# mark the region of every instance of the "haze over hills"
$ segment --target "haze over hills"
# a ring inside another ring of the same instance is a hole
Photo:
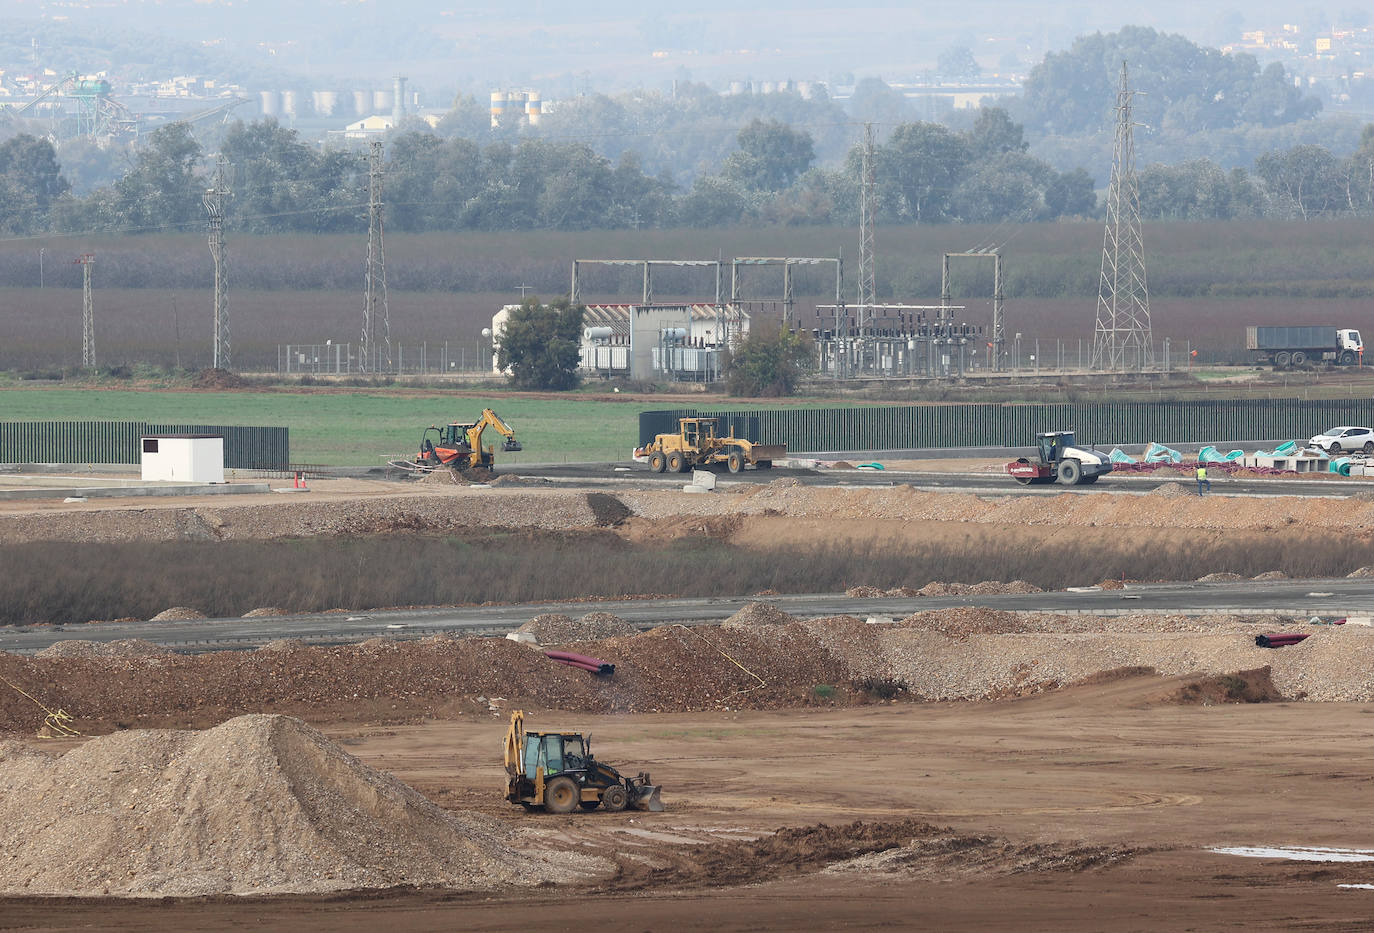
[[[972,0],[956,5],[871,0],[849,7],[830,0],[761,0],[746,9],[724,0],[706,0],[689,6],[596,0],[574,6],[537,0],[517,6],[438,0],[304,0],[288,3],[248,0],[141,0],[79,3],[52,0],[0,1],[0,67],[10,70],[34,66],[125,74],[131,71],[208,68],[249,88],[291,75],[310,80],[384,81],[402,72],[435,103],[454,90],[539,82],[547,94],[666,87],[676,78],[718,83],[736,80],[830,80],[873,75],[892,81],[913,80],[936,68],[942,51],[967,46],[985,72],[1023,73],[1047,52],[1066,48],[1075,35],[1136,24],[1179,33],[1207,45],[1236,40],[1242,30],[1293,24],[1308,32],[1329,26],[1324,10],[1302,11],[1275,0],[1260,0],[1226,11],[1177,0],[1148,4],[1072,4]],[[162,40],[142,43],[141,56],[119,49],[120,40],[142,35]],[[1341,17],[1360,17],[1363,10],[1343,7]]]

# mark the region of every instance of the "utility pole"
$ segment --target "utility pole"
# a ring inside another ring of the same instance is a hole
[[[81,265],[83,274],[82,366],[94,371],[96,367],[96,353],[95,346],[91,265],[94,261],[94,254],[87,253],[73,261]]]
[[[1113,166],[1108,198],[1092,364],[1093,369],[1112,371],[1143,370],[1153,366],[1154,360],[1138,191],[1134,162],[1132,100],[1136,92],[1129,90],[1127,66],[1123,61],[1116,108],[1118,116],[1116,130]]]
[[[214,265],[214,296],[213,321],[214,333],[212,363],[214,369],[230,369],[232,365],[229,321],[227,310],[227,259],[223,231],[225,201],[230,194],[226,177],[228,165],[226,158],[221,154],[217,160],[214,187],[207,190],[202,200],[208,217],[208,242]]]
[[[383,143],[378,140],[371,142],[369,164],[369,227],[365,295],[359,366],[361,372],[375,372],[380,370],[384,358],[386,371],[391,369],[392,360],[383,235]],[[380,339],[382,346],[378,346],[378,324],[381,329]]]
[[[865,123],[864,141],[862,151],[860,188],[860,213],[861,235],[859,266],[858,300],[856,312],[856,353],[860,366],[864,357],[867,319],[876,300],[875,239],[877,206],[875,148],[873,123]]]

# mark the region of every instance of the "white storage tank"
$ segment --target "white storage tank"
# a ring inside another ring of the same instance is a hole
[[[141,478],[145,481],[169,481],[203,483],[225,483],[223,436],[204,434],[160,434],[141,437]]]

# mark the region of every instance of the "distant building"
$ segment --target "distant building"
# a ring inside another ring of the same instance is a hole
[[[730,342],[749,332],[750,317],[747,311],[732,305],[717,306],[712,304],[625,304],[587,304],[580,350],[580,369],[584,374],[626,378],[637,381],[676,381],[711,382],[719,379]],[[500,372],[496,357],[507,319],[521,305],[506,305],[493,316],[491,326],[492,372]]]

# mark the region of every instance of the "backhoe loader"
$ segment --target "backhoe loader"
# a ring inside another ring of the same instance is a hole
[[[506,799],[529,810],[540,809],[550,813],[567,814],[579,806],[586,811],[600,807],[611,812],[623,811],[628,807],[655,812],[663,812],[659,786],[653,785],[649,774],[643,771],[634,777],[624,777],[615,769],[596,760],[590,751],[590,738],[574,732],[526,732],[524,726],[524,711],[513,711],[505,741],[504,762],[507,774]]]
[[[415,462],[422,466],[451,466],[464,471],[480,468],[492,469],[494,461],[494,445],[483,449],[481,438],[485,429],[489,426],[504,436],[503,451],[521,451],[523,446],[515,439],[515,432],[492,409],[484,409],[479,419],[473,423],[451,423],[442,427],[432,425],[425,430]]]

